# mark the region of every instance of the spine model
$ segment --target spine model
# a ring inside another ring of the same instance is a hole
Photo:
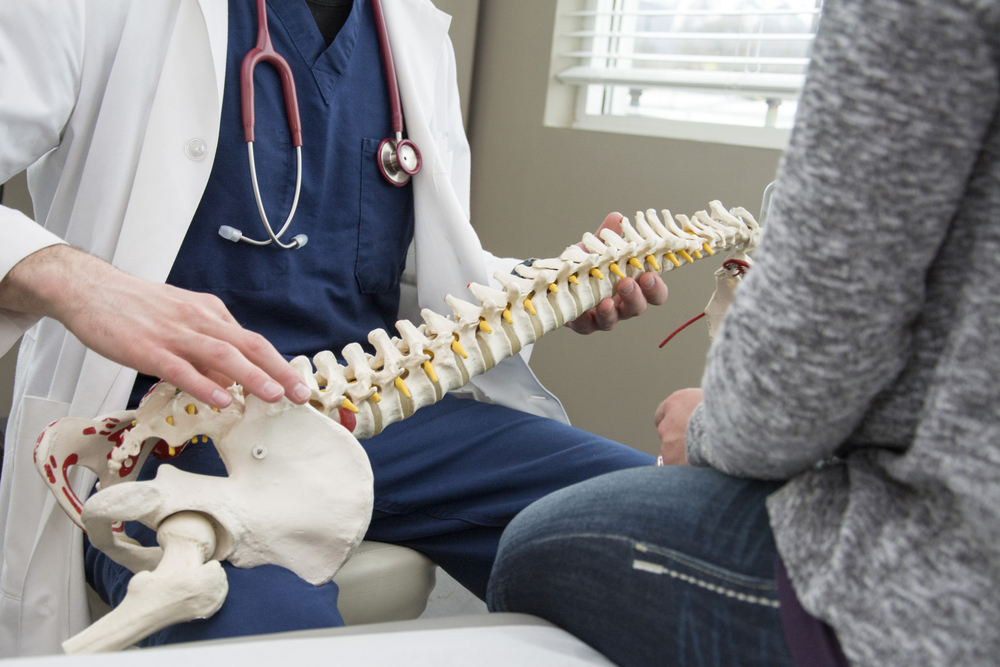
[[[292,361],[312,390],[311,409],[285,400],[272,405],[230,386],[233,400],[227,408],[214,409],[164,382],[154,386],[138,408],[91,419],[68,417],[51,424],[39,437],[33,453],[36,468],[62,508],[98,548],[136,574],[122,605],[63,645],[68,653],[119,650],[172,623],[210,616],[221,606],[229,588],[219,559],[243,568],[276,563],[318,586],[330,580],[365,536],[373,505],[373,474],[365,451],[358,442],[425,407],[615,293],[619,279],[646,271],[668,271],[723,250],[731,253],[717,275],[718,286],[708,318],[722,311],[762,234],[757,222],[742,207],[727,212],[718,201],[693,217],[636,213],[635,226],[623,219],[623,236],[604,229],[600,239],[590,233],[556,258],[517,267],[517,275],[494,275],[502,290],[472,283],[469,287],[479,306],[448,296],[452,319],[425,309],[420,327],[404,320],[397,323],[398,339],[379,329],[368,334],[376,354],[370,355],[357,343],[343,349],[344,366],[330,350]],[[228,477],[201,476],[164,464],[153,479],[134,484],[148,455],[169,460],[197,441],[213,442],[226,467]],[[82,465],[98,475],[100,491],[83,502],[73,487],[67,470]],[[158,532],[159,547],[144,547],[123,535],[123,521],[135,520]],[[327,416],[354,433],[354,438]]]
[[[717,252],[729,252],[739,260],[756,247],[763,232],[751,214],[741,207],[727,211],[719,201],[712,201],[709,212],[701,211],[689,217],[662,210],[662,218],[652,209],[637,213],[634,226],[623,218],[621,236],[605,228],[600,238],[587,232],[581,240],[585,250],[573,244],[557,258],[534,261],[531,266],[518,265],[516,275],[494,274],[503,290],[473,283],[468,286],[479,305],[450,296],[445,297],[454,314],[450,319],[425,308],[421,313],[424,323],[418,327],[407,320],[397,321],[398,339],[378,328],[367,336],[376,353],[371,355],[355,342],[341,351],[346,366],[339,363],[332,351],[321,351],[311,362],[303,356],[291,361],[312,391],[311,406],[339,422],[361,440],[376,435],[388,425],[411,416],[416,410],[439,401],[447,392],[459,388],[544,335],[581,315],[615,293],[619,279],[647,271],[666,272]]]

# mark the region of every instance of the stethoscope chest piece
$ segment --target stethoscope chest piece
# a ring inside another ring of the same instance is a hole
[[[378,166],[384,177],[392,184],[400,187],[409,182],[410,178],[420,170],[422,161],[421,154],[415,144],[408,139],[386,138],[378,146]]]

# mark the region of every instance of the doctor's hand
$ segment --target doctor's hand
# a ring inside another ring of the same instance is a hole
[[[664,465],[687,465],[686,452],[686,433],[691,414],[702,401],[703,396],[701,388],[689,388],[676,391],[661,403],[654,415],[654,419],[661,441],[660,455],[662,456]]]
[[[310,393],[296,372],[264,337],[241,327],[218,298],[136,278],[124,273],[96,257],[66,245],[54,245],[35,252],[17,263],[0,283],[0,308],[22,313],[51,317],[59,321],[86,346],[110,360],[163,379],[209,405],[221,408],[232,402],[225,388],[234,381],[265,401],[276,402],[286,395],[296,403],[305,403]]]
[[[659,275],[653,272],[647,272],[639,275],[636,279],[626,277],[619,281],[616,294],[603,300],[593,308],[585,312],[576,319],[565,325],[580,334],[589,334],[599,330],[606,331],[612,330],[618,321],[628,319],[642,314],[649,305],[660,305],[666,301],[669,290]],[[605,228],[612,229],[616,234],[621,234],[621,225],[622,215],[618,213],[610,213],[598,229],[597,236]]]

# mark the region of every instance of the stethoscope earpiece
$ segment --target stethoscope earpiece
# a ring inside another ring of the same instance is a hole
[[[232,242],[239,242],[242,237],[242,232],[239,230],[227,225],[224,225],[219,228],[218,232],[221,237]]]
[[[409,182],[411,176],[419,172],[422,164],[422,159],[419,150],[413,142],[408,139],[397,138],[393,139],[388,138],[383,140],[379,145],[377,154],[379,170],[390,183],[400,187]]]

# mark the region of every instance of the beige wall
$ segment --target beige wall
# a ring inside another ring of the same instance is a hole
[[[775,177],[780,151],[542,127],[556,0],[481,0],[469,128],[473,154],[472,219],[485,247],[498,255],[550,257],[595,228],[611,210],[632,217],[636,209],[665,208],[688,214],[707,208],[708,201],[719,198],[728,208],[741,204],[756,215],[764,187]],[[656,345],[674,328],[702,311],[714,288],[713,273],[721,261],[714,258],[667,275],[671,296],[667,304],[609,332],[583,337],[568,330],[554,331],[536,344],[531,366],[545,385],[562,399],[574,425],[653,453],[659,447],[651,416],[659,402],[675,389],[699,384],[708,343],[705,325],[699,322],[659,350]]]

